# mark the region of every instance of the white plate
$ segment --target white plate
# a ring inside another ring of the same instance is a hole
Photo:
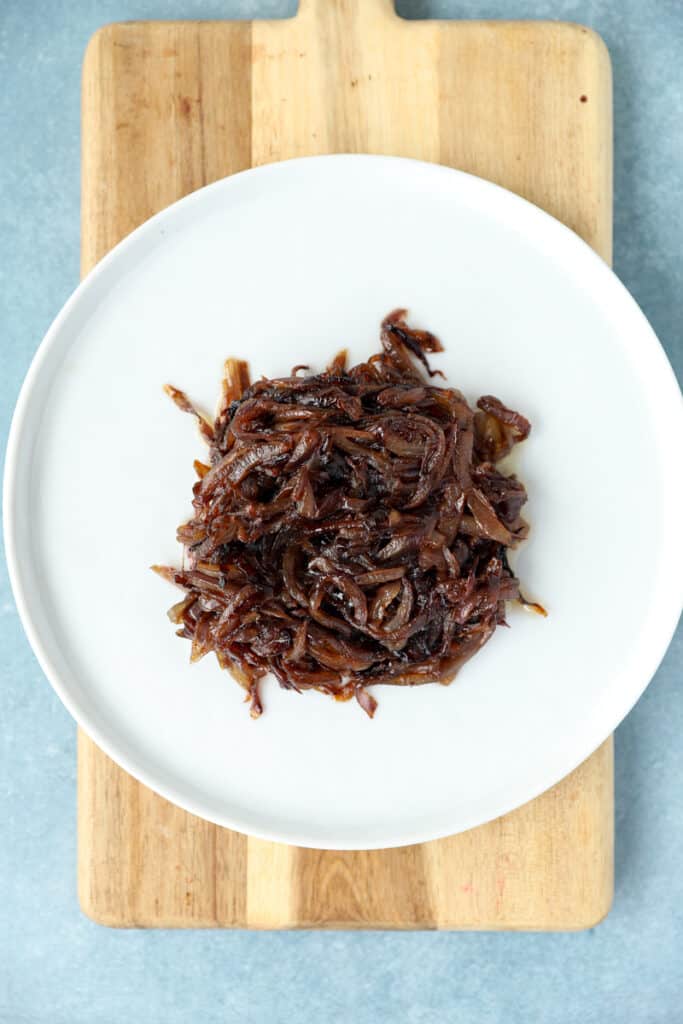
[[[67,707],[99,745],[122,766],[168,799],[215,822],[270,839],[328,848],[387,847],[435,838],[480,824],[534,797],[569,772],[607,737],[640,695],[666,650],[679,612],[683,574],[680,537],[682,424],[680,394],[662,349],[635,303],[605,264],[570,231],[525,201],[484,181],[440,167],[400,159],[339,156],[289,162],[239,174],[193,194],[146,223],[104,259],[72,296],[40,347],[17,404],[7,458],[5,504],[7,550],[14,590],[25,628],[41,665]],[[524,589],[549,608],[548,620],[511,608],[509,630],[500,629],[451,687],[375,688],[380,708],[371,722],[355,704],[281,691],[272,679],[264,687],[265,715],[251,721],[239,687],[210,658],[190,667],[188,643],[177,639],[165,613],[178,593],[148,570],[150,563],[179,561],[174,528],[189,514],[193,459],[203,451],[194,425],[161,392],[169,381],[212,410],[225,356],[246,357],[254,375],[284,375],[295,362],[321,367],[344,344],[355,361],[377,349],[379,319],[399,304],[410,308],[412,322],[437,332],[447,349],[437,362],[470,399],[492,392],[530,417],[534,429],[517,456],[533,532],[516,561]]]

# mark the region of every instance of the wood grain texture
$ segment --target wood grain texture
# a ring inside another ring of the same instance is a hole
[[[188,192],[248,166],[299,155],[344,151],[405,155],[445,163],[486,177],[518,192],[569,224],[608,261],[611,255],[611,89],[609,57],[599,37],[583,27],[557,23],[403,22],[388,0],[303,0],[298,17],[289,21],[245,23],[145,22],[106,26],[88,44],[83,74],[82,267],[84,273],[139,223]],[[611,739],[558,786],[513,813],[466,834],[401,850],[342,853],[303,850],[255,840],[204,822],[162,800],[112,763],[83,733],[79,738],[79,893],[84,912],[102,923],[119,926],[188,926],[539,929],[585,928],[598,922],[610,908],[613,884],[613,759]]]

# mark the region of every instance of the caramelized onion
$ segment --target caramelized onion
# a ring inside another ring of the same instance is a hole
[[[319,375],[303,375],[309,367],[297,366],[287,378],[260,380],[250,386],[246,363],[227,360],[219,410],[213,425],[173,386],[165,389],[179,408],[196,416],[210,450],[208,462],[196,462],[192,519],[177,530],[185,551],[185,569],[154,568],[186,593],[168,615],[190,641],[192,661],[212,651],[250,695],[252,716],[262,713],[258,681],[271,672],[285,689],[317,689],[345,701],[353,696],[371,718],[377,706],[367,687],[377,684],[412,686],[435,681],[447,684],[505,620],[505,601],[515,600],[542,611],[522,598],[506,552],[528,533],[520,512],[527,498],[522,484],[495,464],[530,433],[530,422],[492,396],[480,397],[475,412],[457,389],[433,386],[426,353],[442,351],[435,335],[408,327],[403,309],[386,316],[381,329],[382,351],[348,370],[345,350]]]

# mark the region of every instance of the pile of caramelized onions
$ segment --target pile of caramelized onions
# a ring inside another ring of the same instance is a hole
[[[442,350],[434,335],[408,327],[403,309],[387,315],[381,326],[381,352],[349,369],[342,351],[322,374],[306,375],[307,367],[295,367],[290,377],[249,382],[246,363],[228,359],[219,410],[213,424],[198,413],[184,394],[169,385],[166,390],[181,408],[196,415],[209,449],[208,464],[197,462],[192,518],[177,531],[186,553],[186,568],[153,567],[185,595],[168,613],[180,636],[191,640],[193,662],[211,652],[248,692],[254,717],[262,712],[258,681],[271,672],[285,689],[322,691],[342,700],[354,697],[371,717],[377,705],[368,688],[377,684],[414,685],[430,682],[448,683],[505,620],[505,602],[523,599],[507,558],[508,549],[526,537],[528,528],[519,514],[527,498],[523,484],[495,466],[531,429],[528,421],[493,397],[483,396],[474,411],[457,389],[435,386],[425,353]]]

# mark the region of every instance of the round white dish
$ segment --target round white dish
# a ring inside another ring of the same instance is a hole
[[[660,345],[636,304],[607,266],[572,232],[521,198],[477,178],[437,166],[393,158],[336,156],[286,162],[239,174],[193,194],[147,222],[109,254],[82,283],[51,327],[30,368],[13,419],[5,474],[5,533],[12,584],[24,626],[43,669],[71,713],[111,758],[163,796],[205,818],[261,837],[320,848],[373,848],[414,843],[470,828],[520,805],[562,778],[603,742],[639,697],[664,654],[679,615],[683,574],[680,532],[682,412],[678,387]],[[264,716],[252,722],[238,685],[210,658],[190,667],[188,642],[177,639],[165,613],[179,593],[148,570],[151,563],[179,563],[175,527],[189,515],[194,459],[204,451],[195,427],[162,393],[169,381],[210,411],[215,405],[225,356],[248,358],[253,377],[282,375],[296,362],[319,368],[343,345],[355,361],[377,350],[379,320],[395,306],[408,306],[412,323],[436,332],[446,349],[434,362],[472,400],[491,392],[532,419],[532,434],[517,455],[517,469],[529,492],[530,537],[515,560],[523,589],[549,608],[547,620],[511,607],[508,622],[450,687],[374,688],[380,705],[373,722],[355,704],[281,691],[273,679],[263,685]]]

